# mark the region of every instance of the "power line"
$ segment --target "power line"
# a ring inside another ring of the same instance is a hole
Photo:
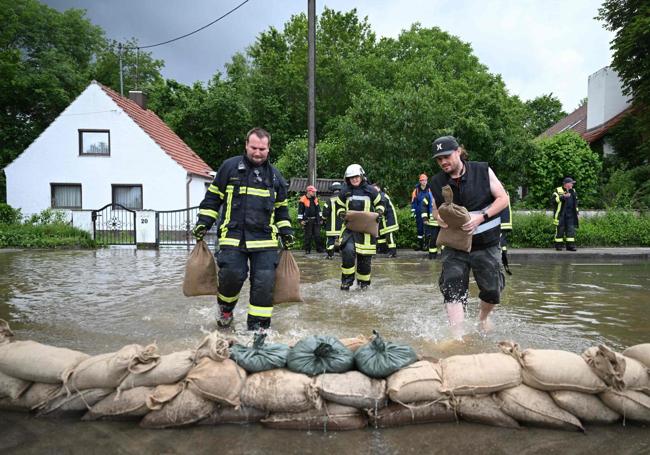
[[[250,1],[251,0],[244,0],[244,1],[220,17],[205,25],[193,31],[178,37],[162,42],[150,45],[144,46],[138,46],[130,49],[144,49],[151,48],[171,43],[178,40],[185,38],[199,32],[200,31],[209,27],[219,21],[223,19],[232,13],[237,10]]]

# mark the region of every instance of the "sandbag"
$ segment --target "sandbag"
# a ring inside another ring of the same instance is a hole
[[[440,390],[442,385],[440,365],[426,360],[422,360],[416,362],[397,371],[388,377],[387,382],[387,392],[391,400],[400,403],[408,403],[422,401],[437,401],[446,397]]]
[[[48,401],[38,406],[38,411],[36,415],[39,417],[51,417],[53,418],[79,416],[87,412],[92,406],[112,393],[114,389],[103,388],[85,389],[84,390],[71,394],[62,393],[61,395]]]
[[[621,415],[625,421],[626,419],[646,423],[650,423],[650,396],[637,391],[627,390],[622,391],[608,390],[598,395],[606,405]]]
[[[386,406],[386,381],[379,379],[372,379],[357,371],[350,371],[350,372],[339,374],[323,374],[317,377],[315,384],[321,396],[325,399],[331,402],[360,409],[379,408]]]
[[[6,398],[0,399],[0,410],[19,411],[27,412],[40,406],[59,395],[61,392],[61,384],[33,383],[27,390],[16,399]]]
[[[71,391],[75,391],[93,388],[117,388],[127,375],[131,372],[145,372],[157,366],[160,357],[157,353],[156,345],[150,345],[146,347],[135,344],[125,346],[117,352],[97,355],[86,359],[78,365],[67,370],[64,374],[64,386]]]
[[[274,305],[283,303],[298,302],[304,302],[300,290],[300,270],[296,261],[292,253],[288,250],[281,250],[275,273],[275,283],[273,291],[273,297],[272,302]]]
[[[650,378],[646,367],[640,362],[631,358],[627,358],[604,345],[589,348],[583,352],[582,357],[592,369],[592,371],[604,381],[608,385],[617,390],[637,390],[646,392],[650,392]]]
[[[98,402],[91,407],[81,419],[85,421],[104,420],[138,420],[149,412],[147,405],[147,397],[153,393],[154,387],[140,387],[131,388],[119,394],[114,392]]]
[[[643,344],[639,344],[628,348],[623,351],[622,355],[626,357],[634,359],[642,363],[646,368],[650,368],[650,343],[645,343]]]
[[[144,428],[159,429],[173,427],[190,425],[206,418],[212,413],[217,405],[213,402],[204,398],[187,388],[186,388],[170,401],[166,403],[161,409],[153,410],[144,416],[139,425]]]
[[[170,402],[185,389],[185,385],[182,381],[176,384],[162,385],[156,387],[150,394],[146,395],[145,400],[147,408],[151,410],[161,410],[166,404]]]
[[[287,357],[287,368],[292,371],[305,374],[312,376],[325,373],[341,373],[351,370],[354,364],[354,353],[340,343],[337,338],[329,336],[309,336],[299,341],[291,348]]]
[[[501,353],[483,353],[474,355],[457,355],[446,358],[441,361],[442,376],[443,380],[441,390],[444,394],[462,395],[485,394],[495,392],[519,385],[521,381],[521,369],[519,363],[511,356]]]
[[[197,347],[195,351],[196,352],[195,361],[197,361],[205,357],[208,357],[216,361],[222,361],[230,357],[230,352],[229,347],[231,343],[226,337],[217,330],[205,336]]]
[[[345,225],[348,230],[359,233],[371,234],[374,237],[378,237],[379,225],[377,221],[378,217],[378,213],[372,212],[348,210],[345,215]]]
[[[334,403],[324,403],[320,410],[310,410],[298,413],[273,413],[261,420],[262,425],[269,428],[278,429],[303,430],[308,431],[314,430],[331,431],[339,431],[363,429],[368,425],[368,421],[365,415],[363,415],[359,409],[352,407]]]
[[[461,226],[471,220],[471,216],[465,207],[453,203],[453,192],[450,186],[447,185],[441,189],[445,201],[438,209],[438,213],[440,217],[448,226],[447,228],[440,228],[435,244],[439,247],[443,246],[452,248],[462,251],[470,252],[472,243],[472,234],[462,230]]]
[[[521,423],[521,422],[536,426],[568,430],[576,430],[585,431],[578,419],[570,413],[558,407],[548,393],[543,391],[537,390],[526,385],[522,384],[518,386],[503,390],[495,394],[495,398],[504,412],[511,417]]]
[[[606,385],[591,369],[580,355],[562,350],[546,350],[528,349],[521,351],[516,343],[502,341],[499,345],[504,352],[509,353],[519,362],[522,368],[522,377],[523,383],[539,390],[551,391],[558,390],[569,390],[588,393],[598,393],[606,390]]]
[[[145,372],[130,372],[117,388],[118,391],[126,390],[137,387],[153,387],[164,384],[172,384],[176,383],[185,377],[194,363],[195,352],[192,350],[185,350],[161,356],[158,363],[155,367]]]
[[[286,369],[275,369],[249,375],[240,396],[242,404],[251,407],[270,412],[300,412],[312,409],[318,409],[322,405],[322,401],[314,384],[313,379],[306,375],[292,372]]]
[[[357,349],[365,345],[370,342],[370,339],[364,335],[358,335],[357,337],[347,338],[343,338],[339,340],[341,343],[353,352],[356,352]]]
[[[8,322],[3,319],[0,319],[0,345],[6,344],[9,343],[13,340],[14,334],[11,330]]]
[[[235,407],[229,406],[218,405],[209,416],[199,422],[200,425],[240,424],[256,423],[267,416],[268,412],[246,406]]]
[[[33,341],[15,341],[0,345],[0,371],[9,376],[33,382],[56,384],[63,381],[64,373],[91,356],[78,351],[41,344]]]
[[[407,345],[401,345],[390,342],[385,342],[376,330],[373,330],[374,337],[371,342],[366,345],[359,348],[354,354],[354,358],[357,369],[372,378],[386,378],[396,371],[413,363],[417,360],[417,355],[413,349]]]
[[[208,295],[214,296],[218,294],[218,281],[217,266],[213,256],[206,242],[199,239],[191,252],[186,264],[183,286],[183,293],[186,297]]]
[[[569,412],[575,416],[582,422],[594,424],[610,424],[615,422],[620,419],[620,415],[604,404],[597,396],[592,394],[565,390],[549,392],[550,396],[559,407]]]
[[[254,335],[253,345],[249,347],[239,344],[234,344],[230,349],[230,358],[243,368],[249,373],[259,372],[277,368],[282,368],[286,366],[287,358],[289,351],[289,346],[285,344],[275,343],[264,344],[267,334],[263,333],[259,333]]]
[[[218,362],[208,358],[203,358],[187,375],[186,380],[189,388],[198,393],[207,399],[215,401],[222,404],[230,405],[235,407],[240,405],[240,400],[239,395],[245,383],[247,374],[245,370],[229,359]]]
[[[31,382],[9,376],[4,374],[5,373],[0,372],[0,398],[3,398],[7,397],[11,399],[16,399],[24,392],[28,389],[31,384]]]
[[[397,403],[393,403],[382,409],[376,410],[372,409],[368,411],[369,419],[369,426],[376,428],[388,428],[414,424],[436,422],[455,422],[456,418],[453,410],[446,404],[434,402],[419,402],[406,405]]]
[[[469,395],[458,397],[454,402],[455,409],[459,417],[463,420],[470,422],[506,428],[520,428],[518,422],[502,411],[499,405],[491,395]]]

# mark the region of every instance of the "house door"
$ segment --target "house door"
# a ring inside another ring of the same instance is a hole
[[[93,225],[93,235],[96,242],[106,245],[136,245],[136,212],[125,207],[119,204],[108,204],[97,210],[93,210],[91,214]]]

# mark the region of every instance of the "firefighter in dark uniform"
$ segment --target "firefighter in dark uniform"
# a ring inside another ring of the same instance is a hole
[[[306,254],[311,254],[312,239],[318,253],[323,253],[323,248],[320,236],[321,212],[318,198],[316,196],[317,189],[312,185],[309,185],[306,190],[307,194],[302,196],[299,201],[297,218],[304,229],[304,247]]]
[[[399,226],[395,209],[390,198],[385,191],[382,190],[381,185],[375,182],[373,185],[379,192],[384,206],[386,210],[379,228],[379,236],[377,239],[377,252],[382,254],[387,253],[387,257],[396,257],[396,243],[394,237],[394,233],[399,230]]]
[[[551,198],[554,216],[554,225],[556,226],[555,245],[556,250],[561,251],[566,243],[566,251],[576,251],[575,240],[576,229],[579,227],[578,212],[578,201],[577,194],[573,187],[576,181],[569,177],[563,178],[562,187],[556,188]]]
[[[268,160],[270,141],[270,133],[260,128],[253,128],[246,136],[245,154],[224,160],[200,205],[197,223],[192,232],[195,238],[200,240],[216,221],[218,225],[218,238],[220,249],[216,256],[219,269],[217,298],[219,307],[218,326],[229,327],[233,321],[233,310],[238,300],[242,286],[249,274],[250,263],[250,302],[248,308],[247,324],[249,331],[269,328],[273,309],[272,297],[275,280],[275,270],[278,259],[278,235],[285,248],[292,247],[294,240],[287,204],[287,185],[281,174]]]
[[[437,221],[433,214],[435,209],[432,196],[422,198],[423,210],[423,214],[427,213],[425,218],[424,214],[422,217],[424,228],[424,247],[428,252],[428,259],[431,260],[436,259],[438,250],[436,243],[437,237],[440,229]]]
[[[502,262],[504,269],[508,275],[512,275],[512,274],[509,268],[509,264],[507,252],[509,243],[508,236],[511,231],[512,233],[512,213],[511,209],[510,200],[508,200],[508,204],[507,208],[502,211],[500,215],[501,223],[501,229],[500,244],[501,250]]]
[[[417,251],[426,251],[424,235],[425,237],[425,218],[430,217],[432,203],[431,205],[432,199],[430,187],[428,183],[428,178],[426,174],[421,174],[419,178],[419,184],[415,186],[411,196],[411,212],[416,221],[418,243],[415,249]]]
[[[500,214],[508,205],[509,198],[503,186],[486,162],[467,161],[465,153],[453,136],[443,136],[433,141],[433,157],[442,170],[432,178],[431,189],[437,208],[444,203],[442,188],[447,185],[451,187],[453,194],[453,202],[466,208],[470,213],[470,220],[460,228],[472,236],[471,252],[465,252],[447,246],[441,251],[442,269],[439,282],[453,336],[460,338],[463,334],[464,309],[469,295],[469,272],[472,271],[479,290],[479,323],[481,330],[488,331],[491,327],[489,315],[493,309],[500,301],[500,296],[505,284],[500,251]],[[447,229],[447,224],[435,213],[441,229]]]
[[[341,290],[348,291],[356,278],[359,286],[362,290],[367,289],[371,282],[371,263],[372,255],[376,254],[376,239],[369,234],[353,232],[346,228],[344,223],[340,238],[340,244],[342,259],[342,267]],[[346,183],[343,187],[336,200],[336,215],[343,219],[347,210],[371,212],[375,210],[379,215],[378,222],[381,224],[385,209],[381,196],[377,190],[368,183],[363,170],[359,164],[352,164],[345,170],[345,179]]]
[[[335,248],[335,244],[341,232],[343,221],[340,217],[336,216],[335,212],[336,198],[337,198],[342,186],[340,182],[333,182],[330,187],[330,189],[333,193],[331,197],[323,201],[322,216],[326,231],[326,251],[328,259],[333,259]]]

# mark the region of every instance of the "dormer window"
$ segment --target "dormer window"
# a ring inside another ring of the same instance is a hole
[[[88,129],[78,129],[79,137],[79,156],[110,156],[110,130]]]

